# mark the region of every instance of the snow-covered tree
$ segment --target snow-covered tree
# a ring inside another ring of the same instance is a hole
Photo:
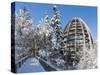
[[[53,29],[52,36],[52,40],[53,46],[52,47],[53,51],[58,52],[59,53],[61,49],[62,33],[61,25],[60,16],[60,12],[58,10],[56,5],[54,5],[52,9],[53,9],[53,17],[51,19],[51,25]],[[56,53],[55,53],[55,54],[59,55]],[[56,57],[55,55],[54,57]]]
[[[44,37],[44,41],[47,49],[52,47],[51,36],[51,34],[53,30],[51,26],[50,27],[50,22],[49,18],[47,14],[47,13],[46,11],[43,24],[42,28],[43,26],[42,30],[43,28]]]
[[[27,8],[24,7],[20,9],[19,10],[16,16],[15,17],[15,51],[16,55],[15,53],[16,57],[19,56],[24,55],[22,54],[27,55],[29,50],[30,50],[31,47],[32,49],[32,36],[34,29],[32,26],[33,26],[32,20],[30,14],[28,12]]]
[[[86,48],[85,54],[85,58],[83,62],[81,59],[78,65],[78,69],[83,69],[81,68],[88,69],[92,69],[97,68],[97,43],[94,39],[93,41],[92,48],[90,49]]]
[[[52,9],[53,11],[53,16],[50,21],[50,26],[52,27],[51,38],[52,47],[51,47],[49,59],[50,59],[51,63],[56,64],[54,65],[58,66],[57,63],[58,65],[57,61],[59,60],[60,61],[64,61],[63,56],[64,58],[63,54],[64,56],[62,47],[61,42],[62,44],[62,32],[61,25],[60,16],[60,12],[58,10],[56,5],[54,5]],[[59,68],[63,68],[63,67],[65,63],[63,62],[59,62],[59,64],[61,67]]]
[[[39,23],[39,27],[38,27],[40,31],[39,31],[39,35],[41,39],[40,39],[40,42],[41,42],[40,45],[41,46],[40,49],[46,52],[46,56],[47,58],[49,57],[50,50],[52,48],[52,40],[51,40],[51,34],[53,30],[52,30],[52,27],[50,26],[50,21],[47,12],[45,12],[45,15],[43,19],[41,19],[40,23]],[[42,43],[42,44],[41,43]]]

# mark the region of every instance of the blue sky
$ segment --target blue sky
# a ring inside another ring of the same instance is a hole
[[[43,18],[45,14],[44,14],[46,10],[49,16],[49,18],[51,18],[53,14],[52,7],[53,5],[57,5],[57,7],[61,14],[61,24],[62,28],[64,28],[70,19],[71,19],[76,16],[78,16],[82,18],[86,23],[90,29],[94,38],[97,39],[97,8],[93,6],[92,7],[88,6],[78,6],[74,5],[76,6],[72,5],[65,5],[51,4],[47,4],[33,3],[19,2],[17,2],[15,8],[16,6],[16,10],[17,12],[19,8],[24,7],[28,8],[30,14],[32,18],[34,23],[37,24],[38,24],[38,23],[41,19],[42,18]]]

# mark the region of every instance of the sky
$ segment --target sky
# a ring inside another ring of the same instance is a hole
[[[52,9],[53,5],[56,5],[58,10],[60,11],[61,17],[61,25],[63,30],[65,26],[66,26],[70,19],[72,19],[74,17],[81,17],[85,22],[88,26],[91,32],[94,39],[97,39],[97,7],[93,6],[83,6],[71,5],[67,5],[53,4],[34,3],[20,2],[16,2],[15,8],[17,13],[19,9],[23,7],[26,7],[27,8],[29,12],[31,17],[32,17],[33,22],[36,24],[38,24],[42,17],[43,18],[44,18],[45,14],[46,11],[50,19],[52,17],[53,13]]]

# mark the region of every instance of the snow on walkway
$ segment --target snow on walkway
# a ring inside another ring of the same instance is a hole
[[[45,71],[41,64],[39,62],[36,58],[29,58],[22,66],[22,67],[18,69],[18,73],[22,73],[35,72],[44,72]]]

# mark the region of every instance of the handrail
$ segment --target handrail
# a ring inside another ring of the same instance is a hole
[[[56,70],[56,71],[60,71],[63,70],[53,65],[49,62],[44,60],[40,57],[39,60],[43,62],[47,65],[49,66],[47,67],[50,67]],[[41,62],[40,61],[40,63],[41,63]]]

